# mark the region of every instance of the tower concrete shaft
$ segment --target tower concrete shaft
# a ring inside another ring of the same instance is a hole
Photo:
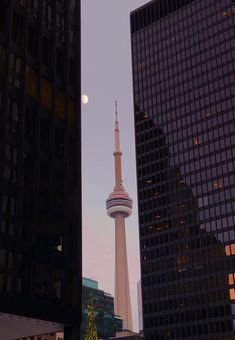
[[[131,304],[130,297],[129,280],[127,258],[126,240],[125,229],[125,221],[123,215],[117,215],[115,219],[115,314],[120,315],[123,320],[123,325],[124,329],[132,330],[132,321]]]
[[[123,318],[123,325],[124,329],[132,330],[132,320],[130,296],[129,280],[128,271],[127,254],[125,228],[125,218],[131,215],[132,205],[132,200],[126,192],[122,183],[121,158],[122,154],[120,148],[120,136],[118,119],[117,114],[117,103],[116,106],[115,136],[115,150],[113,154],[115,163],[115,183],[114,190],[106,201],[107,212],[109,216],[115,219],[115,313]]]

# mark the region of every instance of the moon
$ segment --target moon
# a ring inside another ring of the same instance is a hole
[[[88,96],[84,94],[84,95],[81,96],[81,100],[82,104],[87,104],[89,100]]]

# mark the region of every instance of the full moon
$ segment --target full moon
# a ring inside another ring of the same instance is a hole
[[[87,104],[89,100],[88,96],[87,95],[83,95],[82,94],[81,99],[82,104]]]

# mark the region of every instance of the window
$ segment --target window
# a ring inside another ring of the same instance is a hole
[[[65,62],[64,53],[61,49],[57,48],[56,53],[56,74],[59,76],[63,79],[64,79],[64,66]]]
[[[75,9],[76,4],[76,0],[70,0],[70,5],[69,3],[70,7],[70,10],[74,11]]]
[[[69,30],[69,42],[71,46],[75,46],[75,32],[74,34],[75,29],[74,27],[70,27]]]
[[[1,2],[0,20],[0,32],[3,32],[5,30],[5,26],[7,17],[7,11],[6,6],[5,4]]]
[[[6,144],[5,147],[5,159],[12,162],[14,164],[18,163],[17,162],[17,156],[18,154],[17,149],[12,146],[8,144]]]
[[[27,154],[24,154],[23,161],[23,176],[24,174],[23,183],[24,190],[32,191],[34,188],[34,179],[35,163],[35,159],[31,156]]]
[[[7,158],[11,158],[9,159],[5,159],[4,170],[4,179],[10,182],[15,183],[16,183],[16,162],[15,162],[13,150],[12,149],[11,156]]]
[[[41,79],[40,96],[40,101],[41,105],[45,107],[46,109],[51,110],[52,104],[52,85],[50,81],[44,78]]]
[[[11,53],[10,54],[10,63],[9,78],[9,82],[12,86],[13,85],[18,88],[20,87],[21,73],[21,59],[15,55]]]
[[[35,292],[38,297],[42,298],[46,297],[47,293],[48,285],[48,265],[43,263],[38,263],[35,269]]]
[[[18,5],[22,7],[26,8],[27,4],[27,0],[17,0]]]
[[[37,57],[38,51],[38,33],[37,29],[32,26],[29,26],[28,29],[28,51],[32,56]]]
[[[36,115],[34,111],[29,109],[26,109],[24,117],[24,134],[26,139],[31,142],[31,143],[35,141],[35,131]]]
[[[4,233],[11,235],[14,233],[14,229],[15,209],[15,198],[4,194],[2,197],[2,210],[3,218],[1,224],[1,232]]]
[[[45,0],[43,2],[43,22],[46,27],[50,30],[52,29],[52,8],[50,4]]]
[[[40,147],[45,151],[49,152],[50,140],[50,129],[49,122],[43,119],[41,119],[40,124]]]
[[[62,279],[63,275],[62,271],[58,269],[54,269],[52,272],[52,297],[55,299],[60,300],[62,297]]]
[[[12,197],[5,195],[3,195],[2,204],[2,213],[4,214],[8,214],[10,216],[14,216],[15,212],[15,199]]]
[[[15,134],[18,132],[19,118],[19,106],[14,100],[10,99],[8,101],[7,121],[7,128],[11,133]]]
[[[12,28],[12,39],[17,45],[21,47],[23,43],[23,35],[24,23],[22,17],[21,18],[18,14],[14,13],[13,15]]]
[[[63,159],[64,155],[64,132],[57,128],[55,130],[55,153],[58,158]]]
[[[230,256],[235,254],[235,243],[231,243],[233,244],[227,245],[225,247],[225,252],[227,256]]]
[[[3,74],[5,71],[5,47],[0,44],[0,74]]]
[[[38,16],[38,8],[39,8],[38,4],[38,0],[28,0],[28,5],[29,11],[36,19]]]
[[[73,87],[77,86],[76,85],[76,65],[75,60],[74,62],[71,58],[69,61],[69,84]]]
[[[38,74],[34,69],[29,66],[27,66],[26,69],[26,93],[30,96],[35,99],[39,96],[37,94],[38,88]]]
[[[55,200],[57,204],[62,206],[64,203],[64,175],[57,172],[55,175]]]
[[[64,120],[65,112],[65,95],[63,91],[57,88],[56,87],[55,100],[55,108],[56,116],[59,118]]]
[[[57,11],[56,20],[56,33],[58,38],[62,41],[64,41],[64,35],[65,31],[63,30],[65,30],[64,23],[64,17],[58,12]]]
[[[44,37],[43,39],[42,48],[42,61],[45,66],[50,67],[51,63],[52,55],[52,42]]]
[[[75,124],[76,116],[76,102],[71,98],[69,98],[68,109],[68,116],[69,124],[73,126]]]

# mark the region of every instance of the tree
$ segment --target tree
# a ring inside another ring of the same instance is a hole
[[[94,303],[92,293],[90,293],[88,305],[88,311],[87,318],[86,327],[83,338],[85,340],[98,340],[97,329],[96,330],[95,318],[94,307]]]

